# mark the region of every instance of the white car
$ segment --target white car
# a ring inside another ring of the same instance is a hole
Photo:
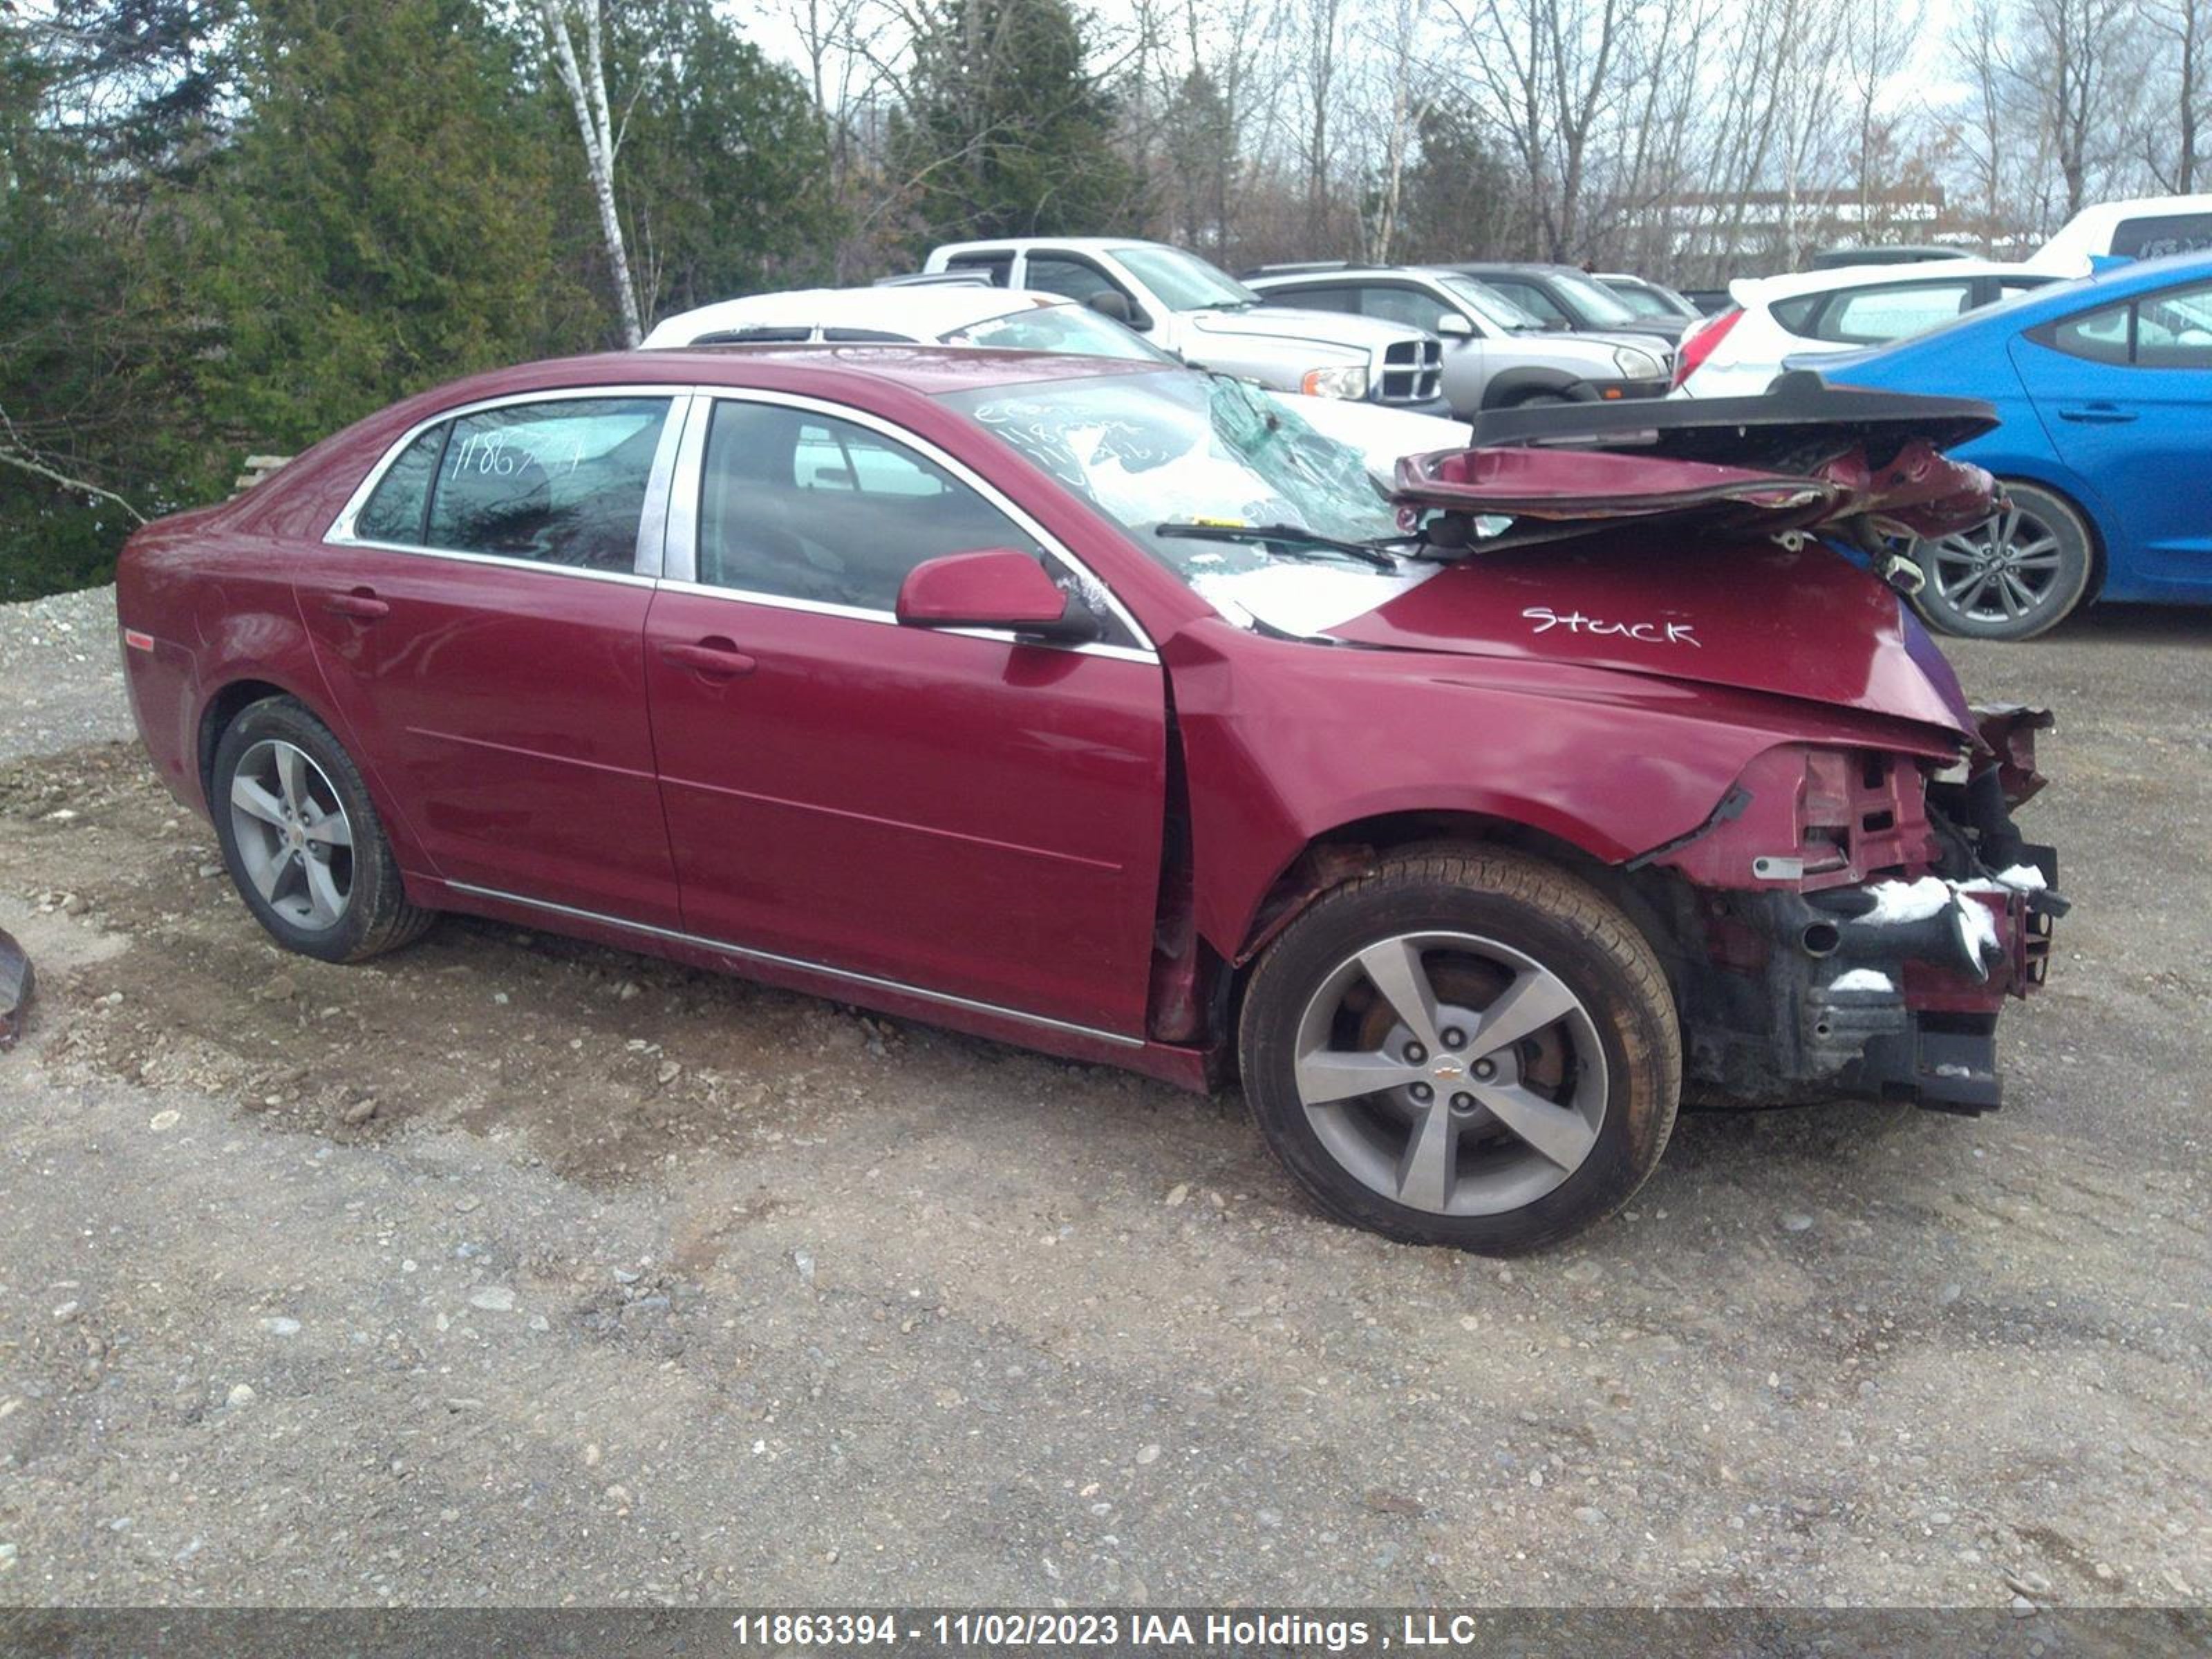
[[[724,301],[670,318],[657,325],[643,343],[648,348],[757,343],[884,344],[924,343],[1049,352],[1158,362],[1181,368],[1181,362],[1098,312],[1060,295],[991,288],[979,283],[942,287],[903,286],[793,290]],[[1403,455],[1467,447],[1471,429],[1462,422],[1360,401],[1273,391],[1271,397],[1318,433],[1358,451],[1371,473],[1389,480]]]
[[[2099,204],[2082,210],[2027,262],[2027,268],[2062,279],[2092,275],[2099,258],[2147,258],[2212,248],[2212,193],[2132,199]]]
[[[1783,371],[1784,360],[1854,351],[1917,334],[1973,310],[2055,279],[2022,264],[1962,258],[1908,264],[1864,264],[1757,279],[1738,279],[1729,286],[1734,307],[1686,329],[1679,349],[1674,397],[1757,396]]]

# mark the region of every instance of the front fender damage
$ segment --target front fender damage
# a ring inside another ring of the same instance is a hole
[[[2054,849],[2025,841],[2010,814],[2045,783],[2034,764],[2034,733],[2052,724],[2048,712],[2011,708],[1976,710],[1977,738],[1960,776],[1930,777],[1906,757],[1789,746],[1760,756],[1697,832],[1638,859],[1649,894],[1671,910],[1675,978],[1686,1039],[1686,1083],[1700,1094],[1747,1103],[1780,1103],[1849,1094],[1914,1100],[1929,1108],[1978,1113],[2000,1104],[1995,1020],[2008,998],[2025,998],[2045,982],[2054,921],[2065,912]]]

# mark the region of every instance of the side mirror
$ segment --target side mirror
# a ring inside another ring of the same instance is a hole
[[[895,614],[902,625],[940,629],[978,628],[1008,630],[1029,639],[1079,644],[1099,637],[1099,621],[1080,599],[1062,592],[1034,556],[1011,550],[989,550],[945,556],[923,562],[908,572],[897,594]]]
[[[1092,310],[1133,329],[1143,330],[1152,327],[1152,319],[1125,295],[1116,290],[1109,289],[1092,295],[1085,302]]]
[[[1432,331],[1443,339],[1466,339],[1473,337],[1474,332],[1472,323],[1463,315],[1455,312],[1444,312],[1439,315]]]

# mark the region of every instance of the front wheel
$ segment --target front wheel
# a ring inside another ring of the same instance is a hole
[[[2094,567],[2090,532],[2079,512],[2063,498],[2038,486],[2008,482],[1998,509],[1990,518],[1963,532],[1913,542],[1910,554],[1920,564],[1924,583],[1913,602],[1922,615],[1938,631],[1965,637],[2013,641],[2034,637],[2054,627],[2078,605],[2087,590]]]
[[[1565,872],[1515,852],[1471,848],[1401,856],[1320,899],[1267,950],[1248,987],[1239,1037],[1245,1092],[1265,1137],[1298,1182],[1333,1217],[1395,1238],[1498,1255],[1537,1249],[1602,1219],[1625,1203],[1655,1167],[1671,1131],[1680,1094],[1680,1036],[1668,984],[1648,943],[1620,909]]]

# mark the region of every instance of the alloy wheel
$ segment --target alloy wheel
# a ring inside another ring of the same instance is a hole
[[[1607,1066],[1595,1023],[1579,997],[1558,975],[1513,947],[1468,933],[1434,932],[1392,936],[1359,951],[1323,979],[1300,1017],[1293,1063],[1295,1086],[1314,1133],[1333,1158],[1363,1185],[1398,1204],[1442,1215],[1490,1215],[1522,1208],[1557,1188],[1589,1159],[1604,1122],[1608,1091]]]
[[[2004,625],[2024,622],[2062,596],[2064,555],[2060,529],[2031,506],[2011,500],[1989,519],[1968,530],[1920,544],[1917,550],[1936,604],[1960,618],[1978,623]]]
[[[323,770],[304,750],[283,739],[267,738],[247,748],[233,773],[230,791],[231,824],[240,861],[258,896],[283,921],[305,932],[321,933],[338,926],[351,904],[354,870],[352,825],[336,790]]]

